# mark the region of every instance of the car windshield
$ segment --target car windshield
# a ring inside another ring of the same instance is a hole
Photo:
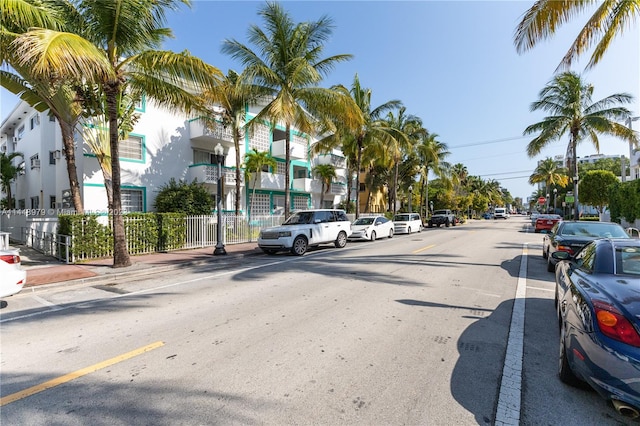
[[[447,213],[447,211],[445,210],[436,210],[434,213],[434,215],[446,215]]]
[[[374,218],[360,218],[353,222],[354,225],[369,225],[373,224],[374,220]]]
[[[401,215],[397,215],[394,217],[394,221],[408,221],[410,220],[410,216],[407,214],[399,214]]]
[[[288,218],[283,224],[284,225],[312,224],[313,222],[314,212],[298,212]]]
[[[611,224],[598,222],[567,222],[564,226],[561,232],[562,235],[571,235],[587,237],[591,237],[626,238],[630,238],[621,226],[615,224]]]

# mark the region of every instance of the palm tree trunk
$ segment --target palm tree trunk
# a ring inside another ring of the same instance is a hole
[[[113,249],[113,267],[116,268],[130,266],[131,262],[127,248],[124,222],[124,218],[122,214],[121,191],[121,172],[119,158],[119,148],[118,125],[117,117],[118,111],[118,97],[120,89],[120,85],[118,81],[105,85],[105,90],[107,103],[109,126],[110,150],[112,159],[111,163],[112,169],[111,173],[112,179],[113,203],[113,209],[110,213],[112,217],[112,223],[114,244]]]
[[[572,169],[573,174],[572,178],[574,183],[574,215],[573,219],[577,221],[579,217],[578,210],[579,206],[578,197],[578,176],[577,153],[577,135],[572,135]]]
[[[289,216],[290,180],[290,123],[286,123],[285,148],[286,153],[285,156],[285,192],[284,207],[284,211],[285,221]]]
[[[359,187],[359,180],[362,158],[362,153],[363,149],[362,144],[363,137],[359,135],[358,140],[358,147],[357,156],[356,173],[355,192],[356,190],[355,199],[355,218],[358,219],[360,211],[359,192],[360,194]]]
[[[62,139],[66,163],[72,201],[77,214],[84,214],[82,199],[80,193],[80,189],[75,158],[75,152],[74,129],[67,123],[59,117],[56,117],[60,125]]]
[[[235,187],[236,192],[235,203],[235,214],[236,218],[239,214],[240,206],[240,187],[241,173],[240,169],[241,165],[240,148],[240,141],[239,143],[240,135],[238,130],[235,125],[233,130],[234,134],[235,161],[236,166]]]

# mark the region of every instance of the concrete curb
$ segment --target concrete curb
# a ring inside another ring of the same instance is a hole
[[[96,284],[107,282],[117,283],[149,275],[157,274],[183,268],[190,268],[198,266],[207,265],[224,264],[218,260],[234,259],[257,255],[262,252],[254,251],[256,252],[229,253],[223,258],[177,262],[173,264],[160,266],[141,263],[130,266],[131,269],[113,269],[109,266],[103,266],[107,272],[105,272],[92,277],[80,278],[57,282],[30,286],[27,284],[19,294],[35,293],[55,288],[71,287]]]

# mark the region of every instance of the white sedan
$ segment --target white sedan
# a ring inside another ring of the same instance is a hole
[[[353,222],[351,228],[352,232],[348,239],[351,240],[375,240],[381,238],[392,238],[394,233],[394,225],[392,221],[383,216],[379,215],[380,216],[367,216],[359,218]]]
[[[18,249],[10,249],[4,250],[0,250],[0,297],[6,297],[20,292],[26,282],[26,271],[22,269],[21,262]]]

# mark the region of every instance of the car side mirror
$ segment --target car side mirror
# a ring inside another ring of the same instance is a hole
[[[558,260],[558,261],[567,260],[572,260],[572,259],[571,255],[567,252],[563,251],[557,251],[552,253],[551,254],[552,258]]]

